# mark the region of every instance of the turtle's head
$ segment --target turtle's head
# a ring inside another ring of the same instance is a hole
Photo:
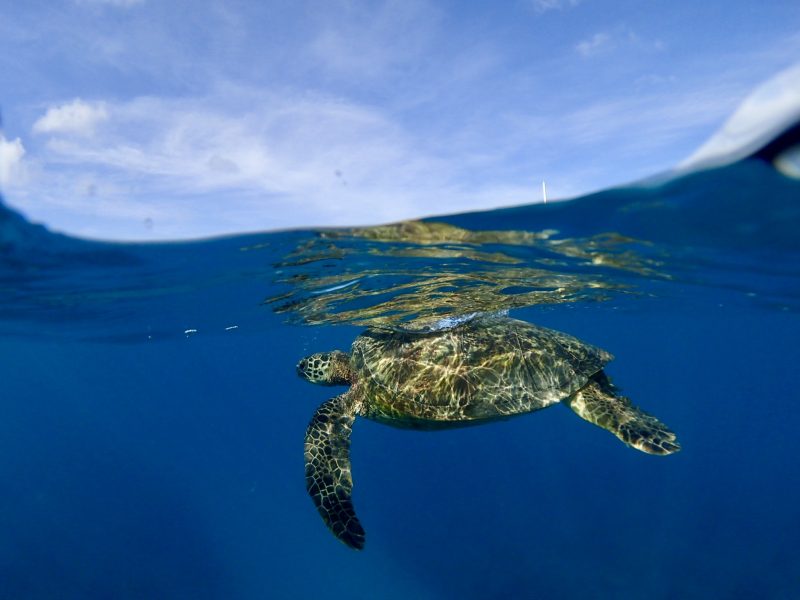
[[[317,353],[302,359],[297,366],[297,371],[300,376],[310,382],[323,385],[349,385],[353,380],[349,354],[339,351]]]

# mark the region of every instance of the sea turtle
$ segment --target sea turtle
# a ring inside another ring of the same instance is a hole
[[[620,395],[602,369],[613,357],[607,352],[563,333],[502,316],[479,316],[452,327],[423,333],[368,329],[356,338],[349,354],[339,351],[315,354],[301,360],[296,368],[300,376],[311,382],[326,385],[350,385],[350,390],[323,403],[315,412],[305,435],[305,468],[307,489],[328,528],[346,545],[361,550],[366,535],[353,509],[351,467],[349,454],[351,427],[357,415],[394,426],[418,429],[439,429],[484,423],[538,410],[560,402],[570,407],[578,416],[611,432],[628,445],[649,454],[666,455],[680,450],[676,437],[662,422],[631,404],[629,399]]]

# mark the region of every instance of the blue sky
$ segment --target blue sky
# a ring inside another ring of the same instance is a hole
[[[3,116],[0,175],[6,201],[33,220],[76,235],[118,239],[165,239],[302,226],[376,223],[410,217],[540,201],[542,179],[547,180],[549,197],[568,197],[645,177],[681,163],[717,130],[756,86],[800,61],[800,1],[516,0],[501,2],[220,1],[74,0],[22,3],[0,0],[0,106]]]

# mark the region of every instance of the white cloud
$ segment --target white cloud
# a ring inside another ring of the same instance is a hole
[[[226,190],[248,190],[265,193],[310,192],[331,178],[336,169],[347,173],[350,184],[367,184],[379,176],[381,165],[410,150],[404,147],[403,134],[379,113],[366,108],[327,98],[280,97],[261,94],[254,103],[258,108],[231,113],[213,99],[177,100],[143,98],[113,106],[113,114],[104,131],[91,139],[52,140],[48,148],[61,162],[102,166],[135,176],[148,176],[158,183],[186,193]],[[415,164],[411,156],[402,156],[408,166]]]
[[[130,237],[130,219],[118,231],[107,224],[125,213],[142,215],[159,212],[157,234],[168,238],[254,229],[269,229],[305,225],[337,225],[375,223],[432,212],[429,199],[448,186],[448,168],[433,154],[422,152],[408,134],[379,111],[331,98],[267,94],[227,89],[220,97],[197,99],[142,98],[108,106],[108,120],[94,136],[55,137],[47,141],[40,159],[44,169],[35,200],[45,213],[47,203],[64,206],[68,198],[74,218],[106,222],[102,227],[77,231],[94,237]],[[453,199],[440,199],[435,212],[458,209]],[[165,210],[163,199],[169,197],[169,208]]]
[[[609,33],[599,32],[589,38],[578,43],[575,48],[578,53],[585,57],[590,57],[609,47],[612,39]]]
[[[20,170],[22,159],[25,153],[23,145],[19,138],[12,140],[7,140],[4,135],[0,133],[0,186],[4,187],[12,183]]]
[[[629,52],[634,52],[638,55],[660,53],[666,50],[667,46],[661,39],[649,37],[643,37],[625,25],[621,25],[605,31],[598,32],[576,44],[575,49],[582,57],[587,58],[610,51],[623,49]]]
[[[44,115],[33,124],[33,131],[37,133],[89,135],[93,133],[97,125],[109,118],[105,103],[88,103],[76,98],[71,103],[49,108]]]
[[[533,7],[536,12],[541,13],[547,12],[553,10],[560,10],[577,6],[582,0],[532,0]]]

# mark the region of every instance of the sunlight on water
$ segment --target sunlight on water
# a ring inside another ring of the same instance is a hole
[[[267,300],[277,313],[288,313],[292,319],[309,324],[342,323],[423,330],[445,315],[495,311],[541,304],[606,300],[613,292],[622,293],[630,286],[614,281],[613,270],[620,270],[651,277],[667,277],[656,270],[662,262],[652,257],[654,249],[648,248],[649,257],[638,253],[645,243],[613,233],[600,233],[587,238],[563,238],[555,231],[474,231],[440,222],[402,222],[395,225],[324,232],[298,247],[276,266],[279,270],[279,283],[289,286],[291,290]]]

